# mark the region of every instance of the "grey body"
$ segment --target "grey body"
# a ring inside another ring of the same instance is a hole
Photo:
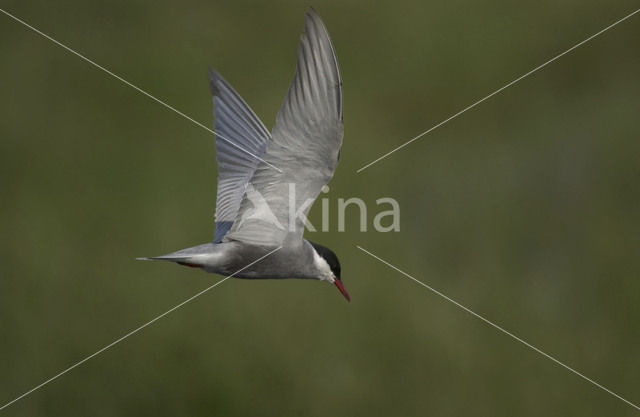
[[[172,261],[183,265],[201,268],[208,272],[240,278],[255,279],[294,278],[324,280],[335,284],[348,300],[348,295],[340,280],[340,266],[336,256],[330,249],[303,239],[304,225],[300,217],[291,215],[290,203],[294,203],[296,208],[305,207],[304,217],[310,208],[304,202],[313,201],[332,177],[338,162],[343,135],[342,86],[336,55],[324,24],[312,8],[305,14],[305,28],[299,44],[296,72],[271,134],[239,94],[215,70],[210,70],[210,88],[213,96],[216,155],[218,166],[218,183],[216,207],[216,224],[213,241],[161,256],[139,259]],[[289,193],[294,185],[296,198],[291,199]]]
[[[184,249],[166,255],[150,258],[154,260],[169,260],[187,265],[200,267],[207,272],[228,276],[232,275],[237,278],[252,279],[280,279],[285,278],[318,279],[318,271],[314,267],[314,249],[308,241],[302,240],[298,244],[283,247],[256,263],[254,262],[277,248],[249,244],[233,241],[218,243],[208,243]]]

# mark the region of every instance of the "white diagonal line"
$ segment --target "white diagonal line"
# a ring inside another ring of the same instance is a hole
[[[640,411],[640,407],[629,401],[607,388],[572,368],[555,358],[501,327],[482,316],[478,314],[435,289],[431,287],[391,264],[358,245],[356,245],[357,248],[391,268],[424,287],[479,319],[526,346],[554,362],[615,397],[636,409]]]
[[[528,72],[512,81],[483,98],[479,100],[425,131],[383,155],[357,170],[356,173],[359,173],[415,141],[432,131],[457,117],[474,107],[490,98],[523,79],[539,70],[568,53],[593,39],[608,30],[631,17],[640,11],[640,8],[615,22],[591,36],[568,49]]]
[[[80,365],[122,341],[179,308],[217,286],[221,284],[230,278],[269,256],[282,248],[281,246],[256,260],[230,275],[224,278],[187,299],[163,313],[151,320],[133,330],[116,340],[71,366],[19,396],[0,407],[0,411],[37,390]]]
[[[6,11],[0,8],[1,12],[35,32],[75,55],[94,66],[115,78],[139,92],[195,124],[220,138],[235,147],[269,166],[277,171],[282,172],[281,170],[258,156],[245,149],[219,133],[218,133],[192,118],[163,101],[159,99],[128,81],[95,62],[46,34]]]

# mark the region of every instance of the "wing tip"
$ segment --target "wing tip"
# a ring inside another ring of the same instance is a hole
[[[325,27],[322,19],[315,9],[311,6],[309,6],[309,7],[305,13],[305,18],[307,25],[311,22],[315,24],[319,24],[322,29],[323,27],[326,32],[326,27]]]
[[[214,68],[209,67],[209,87],[212,95],[215,96],[219,96],[220,94],[220,90],[218,86],[218,82],[221,78],[221,77],[218,72],[213,69]]]

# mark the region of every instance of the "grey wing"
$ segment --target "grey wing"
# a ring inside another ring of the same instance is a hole
[[[271,136],[261,121],[235,90],[215,71],[210,69],[209,77],[210,81],[210,89],[213,96],[215,143],[218,172],[218,184],[217,191],[214,242],[218,243],[230,229],[239,209],[248,181],[252,176],[266,148]]]
[[[325,26],[313,9],[309,9],[305,17],[305,27],[298,49],[296,73],[283,104],[277,116],[271,140],[263,157],[250,181],[250,186],[243,200],[237,218],[226,238],[255,244],[270,245],[281,245],[287,237],[302,237],[304,230],[304,219],[295,215],[298,211],[305,216],[323,186],[329,182],[337,165],[343,136],[342,93],[341,79],[335,52]],[[280,172],[272,168],[269,164],[279,167]]]

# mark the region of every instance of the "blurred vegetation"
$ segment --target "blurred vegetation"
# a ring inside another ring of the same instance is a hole
[[[395,197],[402,206],[401,233],[359,233],[355,209],[344,233],[312,233],[308,237],[333,248],[342,259],[344,281],[354,300],[349,304],[331,286],[311,281],[229,281],[2,411],[6,416],[219,415],[301,416],[631,415],[635,410],[355,249],[357,243],[636,403],[640,402],[640,279],[640,147],[638,121],[640,110],[640,16],[635,16],[358,175],[355,170],[636,9],[637,2],[564,1],[318,2],[315,6],[328,27],[336,47],[344,79],[346,132],[341,162],[328,194],[335,209],[337,198],[359,196],[372,205],[383,196]],[[0,301],[0,403],[5,403],[220,279],[216,276],[172,265],[135,262],[134,257],[159,254],[212,239],[216,168],[212,135],[8,18],[0,14],[0,171],[1,282]],[[30,1],[4,0],[0,6],[206,125],[213,119],[205,69],[211,66],[222,72],[270,127],[293,75],[296,50],[307,2],[281,1]],[[320,205],[315,205],[311,219],[320,222]]]

